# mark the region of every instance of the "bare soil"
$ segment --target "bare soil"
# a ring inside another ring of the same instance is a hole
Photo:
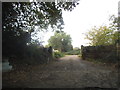
[[[28,66],[25,70],[14,71],[14,70],[9,72],[3,73],[3,87],[14,87],[33,88],[79,88],[92,87],[109,88],[117,88],[118,80],[118,73],[116,69],[115,68],[107,67],[93,63],[88,61],[82,60],[76,55],[72,55],[70,56],[66,56],[55,61],[51,62],[48,64],[32,66]]]

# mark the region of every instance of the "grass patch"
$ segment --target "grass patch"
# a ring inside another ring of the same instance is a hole
[[[69,55],[79,55],[80,54],[80,50],[71,50],[73,51],[65,52],[64,53],[64,54]]]

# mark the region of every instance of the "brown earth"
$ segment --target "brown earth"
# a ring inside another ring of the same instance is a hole
[[[3,73],[3,87],[18,87],[35,88],[77,88],[92,87],[109,88],[117,88],[118,78],[118,74],[116,69],[109,67],[105,67],[101,65],[95,64],[91,62],[82,60],[76,55],[72,55],[70,56],[66,56],[55,61],[51,62],[48,64],[33,66],[32,67],[30,66],[25,69],[27,70],[23,70],[7,72]]]

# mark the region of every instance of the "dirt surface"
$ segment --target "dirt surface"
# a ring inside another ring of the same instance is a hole
[[[33,68],[26,70],[28,71],[22,71],[12,72],[14,71],[7,73],[3,73],[3,87],[19,87],[36,88],[77,88],[92,87],[109,88],[117,88],[118,78],[118,74],[116,70],[109,67],[105,67],[94,63],[82,60],[77,56],[76,55],[72,55],[70,56],[66,56],[48,64],[37,66],[31,67]],[[9,78],[6,76],[9,75]]]

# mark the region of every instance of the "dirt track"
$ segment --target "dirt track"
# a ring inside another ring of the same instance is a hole
[[[7,80],[7,78],[3,77],[3,81],[4,79],[5,81],[3,84],[7,82],[12,84],[11,85],[11,86],[17,84],[22,84],[17,86],[21,87],[38,88],[74,88],[94,87],[109,88],[117,88],[118,75],[116,71],[113,69],[106,67],[101,66],[87,61],[81,60],[80,60],[78,56],[74,55],[71,56],[67,56],[60,59],[56,61],[52,62],[51,63],[46,65],[33,67],[33,70],[32,70],[25,72],[24,71],[24,75],[20,74],[20,72],[18,76],[16,75],[18,74],[14,75],[14,80],[16,77],[16,81],[15,82],[11,81],[13,80],[12,77],[8,79],[10,79],[11,80]],[[25,77],[23,78],[25,79],[20,78],[19,81],[17,77]],[[12,72],[11,75],[13,75]]]

